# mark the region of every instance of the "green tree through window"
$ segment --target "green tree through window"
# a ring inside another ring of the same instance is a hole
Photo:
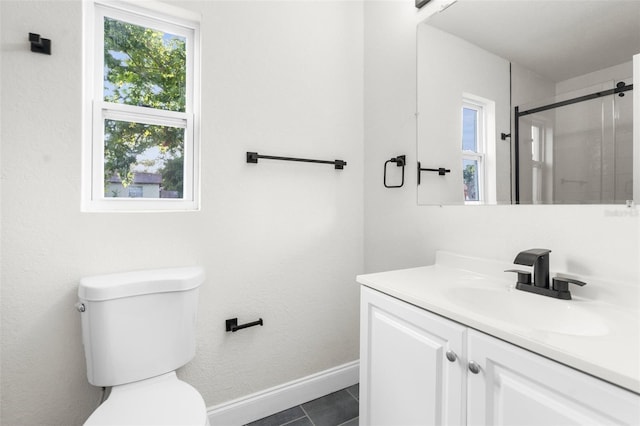
[[[185,112],[186,98],[186,47],[185,38],[149,28],[106,17],[104,21],[104,101],[109,102],[170,111]],[[184,177],[182,168],[175,167],[183,164],[185,128],[112,119],[105,119],[104,124],[104,166],[105,184],[116,175],[126,187],[133,182],[135,172],[145,168],[157,172],[171,168],[171,178],[163,176],[163,187],[178,191],[181,198]]]

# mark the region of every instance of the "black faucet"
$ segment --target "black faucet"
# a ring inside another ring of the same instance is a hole
[[[542,288],[549,288],[549,254],[552,250],[544,249],[528,249],[530,250],[523,251],[519,253],[514,260],[514,264],[517,264],[534,267],[533,274],[533,285]]]
[[[574,279],[557,276],[553,278],[551,287],[549,281],[549,254],[552,250],[544,249],[530,249],[518,253],[513,263],[528,266],[533,266],[533,281],[531,272],[522,270],[511,269],[504,272],[516,272],[518,276],[516,285],[516,289],[566,300],[571,299],[571,294],[568,288],[568,284],[574,284],[584,286],[586,283]]]

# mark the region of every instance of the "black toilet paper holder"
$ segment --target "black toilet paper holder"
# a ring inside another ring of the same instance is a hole
[[[264,319],[260,318],[256,321],[239,325],[238,324],[238,318],[226,319],[226,332],[235,332],[242,329],[258,325],[263,326],[263,320]]]

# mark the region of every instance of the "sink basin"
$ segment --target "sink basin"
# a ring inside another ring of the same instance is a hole
[[[578,301],[574,300],[567,301],[554,299],[549,297],[526,293],[512,288],[484,288],[458,287],[446,290],[446,296],[451,302],[459,305],[470,311],[490,318],[507,322],[511,325],[526,330],[576,336],[601,336],[609,333],[609,328],[598,313],[580,307]]]

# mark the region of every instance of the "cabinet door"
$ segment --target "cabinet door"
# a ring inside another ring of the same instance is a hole
[[[640,396],[551,360],[473,330],[468,330],[468,359],[479,365],[479,373],[468,373],[468,424],[473,425],[617,425],[640,425]]]
[[[360,419],[361,425],[456,425],[464,423],[465,401],[464,397],[466,366],[464,355],[465,328],[453,322],[371,289],[362,286],[361,297]],[[457,359],[449,361],[446,355],[447,350],[457,354]]]

